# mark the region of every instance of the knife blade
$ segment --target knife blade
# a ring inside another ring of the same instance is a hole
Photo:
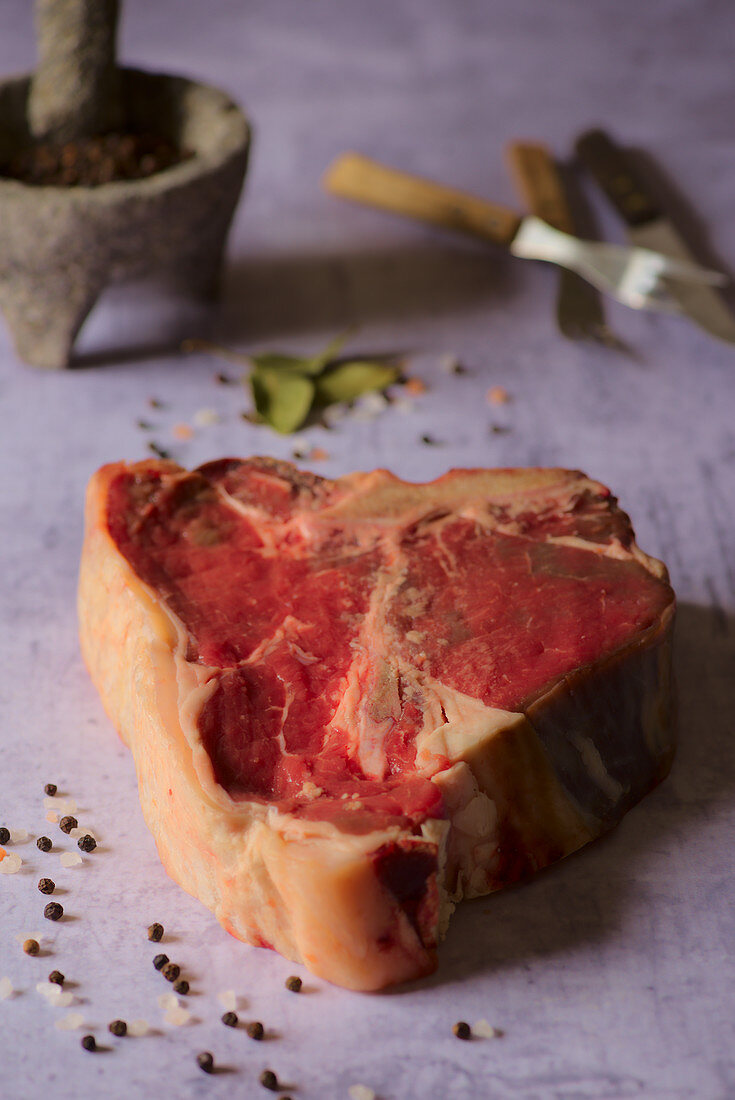
[[[650,250],[601,242],[584,241],[554,228],[532,214],[522,217],[512,209],[388,167],[356,153],[343,153],[329,166],[322,181],[326,190],[335,195],[486,240],[505,247],[516,257],[545,260],[576,271],[600,289],[634,309],[672,310],[674,301],[662,286],[662,277],[720,284],[723,277],[696,264],[671,258]]]
[[[576,236],[576,229],[561,175],[549,149],[540,142],[512,142],[505,148],[508,165],[520,196],[531,213],[558,229]],[[606,326],[601,296],[597,289],[575,272],[560,267],[556,306],[556,318],[559,331],[568,339],[589,339],[611,346],[616,345],[616,339]]]
[[[659,207],[629,156],[603,130],[595,129],[581,135],[576,142],[576,152],[626,224],[628,240],[636,246],[651,249],[676,259],[693,262],[698,261],[674,224]],[[664,279],[664,285],[682,313],[712,336],[729,343],[735,343],[735,315],[713,287]]]

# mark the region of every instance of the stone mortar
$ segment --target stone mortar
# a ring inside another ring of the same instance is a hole
[[[119,70],[124,129],[155,132],[194,153],[190,159],[143,179],[107,183],[94,187],[38,186],[0,177],[0,305],[19,356],[34,366],[55,368],[68,367],[76,334],[103,289],[109,284],[158,274],[186,292],[209,298],[216,294],[227,232],[241,191],[248,160],[250,129],[243,112],[221,91],[183,78],[127,68]],[[0,163],[33,143],[28,109],[32,78],[28,76],[0,82]]]

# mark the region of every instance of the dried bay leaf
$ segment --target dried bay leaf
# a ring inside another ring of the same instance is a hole
[[[297,373],[285,373],[272,367],[261,367],[253,371],[250,381],[255,406],[261,417],[277,431],[283,434],[288,434],[297,430],[305,421],[314,401],[315,387],[311,379]]]
[[[365,360],[348,360],[322,373],[316,380],[316,401],[322,405],[350,402],[366,393],[382,390],[396,381],[400,373],[397,367],[378,362]]]

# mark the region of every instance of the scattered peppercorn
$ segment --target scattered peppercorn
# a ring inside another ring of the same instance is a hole
[[[7,844],[10,840],[10,831],[5,827],[0,827],[0,844]]]
[[[148,927],[148,940],[154,942],[160,942],[164,933],[164,927],[159,923],[155,922]]]
[[[167,955],[163,954],[159,954],[154,957],[153,961],[153,965],[155,969],[160,971],[165,965],[169,963],[169,959]]]
[[[52,783],[47,783],[44,788],[45,795],[52,797],[57,794],[57,785]]]
[[[196,1060],[199,1067],[204,1072],[210,1074],[214,1071],[214,1062],[213,1055],[209,1052],[200,1052],[196,1057]]]
[[[236,1012],[228,1011],[222,1015],[221,1019],[223,1024],[229,1027],[237,1027],[238,1022],[238,1018]]]
[[[119,1019],[115,1019],[109,1025],[109,1031],[114,1035],[121,1038],[127,1034],[127,1025],[125,1021]]]
[[[190,986],[188,981],[184,979],[180,979],[174,983],[173,989],[177,994],[184,995],[188,994]]]
[[[97,846],[96,840],[89,834],[86,834],[79,838],[77,842],[79,849],[86,853],[92,852]]]
[[[258,1021],[250,1022],[245,1025],[245,1030],[250,1038],[256,1040],[262,1040],[264,1037],[264,1028],[262,1023]]]
[[[42,836],[37,839],[37,845],[38,849],[44,852],[48,852],[52,847],[52,843],[51,839],[45,836]]]
[[[142,419],[138,419],[136,423],[138,428],[142,430],[152,430],[152,425],[147,421]]]
[[[51,902],[44,907],[44,916],[51,921],[58,921],[63,915],[64,909],[58,902]]]
[[[23,944],[23,949],[26,954],[33,956],[35,956],[39,954],[40,947],[38,942],[34,939],[27,939]]]
[[[260,1074],[259,1081],[263,1087],[272,1091],[278,1091],[278,1082],[276,1074],[272,1070],[266,1069]]]
[[[148,442],[148,449],[158,457],[164,460],[169,458],[169,452],[153,441]]]
[[[425,445],[432,446],[437,445],[437,440],[432,436],[424,433],[421,437],[421,442]]]
[[[215,376],[215,381],[219,384],[223,385],[227,385],[231,383],[231,378],[227,375],[223,373],[217,373]]]
[[[53,970],[48,977],[48,982],[62,986],[63,986],[65,979],[64,975],[57,970]]]
[[[170,982],[174,982],[179,978],[180,972],[180,968],[177,964],[168,962],[162,967],[161,972],[165,979]]]
[[[63,833],[69,834],[73,828],[74,829],[78,827],[78,822],[76,818],[70,815],[68,815],[61,818],[59,826]]]
[[[148,403],[149,407],[155,409],[160,409],[163,407],[163,403],[158,399],[154,397],[150,397]]]
[[[94,1036],[90,1035],[85,1035],[81,1040],[81,1046],[86,1050],[92,1052],[96,1051],[96,1042]]]
[[[469,1040],[471,1037],[471,1029],[469,1024],[463,1021],[460,1021],[453,1025],[452,1031],[457,1038],[464,1040]]]
[[[55,887],[55,883],[49,878],[41,878],[38,883],[38,887],[39,891],[45,894],[53,894]]]
[[[286,979],[285,986],[288,990],[296,993],[300,992],[302,985],[302,981],[300,977],[296,976],[291,976]]]

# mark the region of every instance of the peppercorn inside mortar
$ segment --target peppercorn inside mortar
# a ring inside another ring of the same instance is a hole
[[[110,133],[63,143],[39,143],[18,151],[7,161],[0,165],[0,176],[37,186],[94,187],[108,183],[145,178],[190,158],[194,154],[189,150],[179,148],[167,138],[149,133]]]

